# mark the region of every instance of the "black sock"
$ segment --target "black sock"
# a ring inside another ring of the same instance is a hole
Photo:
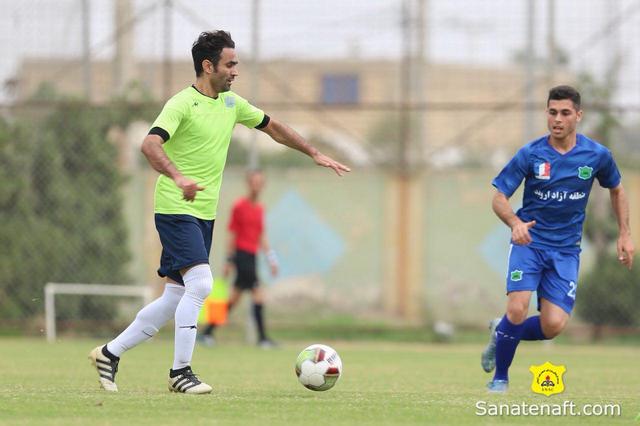
[[[177,376],[191,369],[190,365],[182,368],[174,370],[175,369],[170,369],[170,377],[172,378]]]
[[[253,312],[254,318],[259,336],[260,341],[268,339],[266,337],[263,316],[263,304],[253,304]]]
[[[101,353],[112,361],[119,361],[120,358],[114,355],[110,352],[108,351],[107,346],[108,345],[104,345],[101,352],[103,352]]]

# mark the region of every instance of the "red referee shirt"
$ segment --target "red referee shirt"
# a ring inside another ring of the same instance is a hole
[[[228,228],[235,236],[234,248],[256,254],[259,249],[263,229],[263,206],[258,203],[252,203],[248,198],[242,198],[236,201],[232,209],[231,218]]]

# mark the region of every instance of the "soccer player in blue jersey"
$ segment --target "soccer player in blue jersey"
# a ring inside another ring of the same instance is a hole
[[[547,102],[547,124],[550,133],[523,146],[492,182],[497,190],[493,198],[492,206],[495,213],[511,230],[511,244],[508,265],[506,314],[500,319],[492,320],[490,342],[482,354],[481,363],[484,370],[489,373],[495,368],[494,378],[486,385],[491,392],[505,392],[508,387],[508,371],[520,340],[545,340],[554,338],[565,328],[574,305],[577,291],[580,248],[585,211],[594,179],[604,188],[608,188],[619,231],[617,246],[618,260],[630,269],[633,262],[634,246],[630,234],[628,201],[621,183],[621,176],[610,151],[602,145],[575,131],[582,117],[580,93],[570,86],[558,86],[550,90]],[[524,180],[523,206],[514,214],[508,200]],[[530,299],[533,291],[537,292],[539,315],[527,317]]]

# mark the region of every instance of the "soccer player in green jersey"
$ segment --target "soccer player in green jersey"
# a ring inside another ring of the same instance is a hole
[[[108,391],[117,391],[115,379],[120,357],[123,353],[155,335],[162,326],[175,317],[175,344],[173,365],[169,372],[168,386],[170,391],[194,394],[210,393],[212,388],[194,375],[190,366],[195,343],[198,312],[212,287],[212,275],[209,264],[212,235],[223,171],[233,128],[237,123],[263,131],[277,142],[308,155],[317,165],[333,169],[340,176],[350,171],[348,167],[321,153],[291,128],[266,114],[229,89],[238,75],[235,45],[228,31],[203,32],[193,44],[192,53],[196,75],[195,84],[181,91],[168,100],[143,142],[142,151],[153,168],[160,173],[155,190],[155,223],[163,247],[158,274],[167,280],[163,294],[140,311],[132,323],[115,339],[92,350],[89,357],[97,370],[101,386]]]

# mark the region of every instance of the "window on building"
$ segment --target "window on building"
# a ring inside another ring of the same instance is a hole
[[[322,77],[322,103],[334,105],[338,104],[355,104],[359,102],[359,80],[357,75],[351,74],[327,74]]]

